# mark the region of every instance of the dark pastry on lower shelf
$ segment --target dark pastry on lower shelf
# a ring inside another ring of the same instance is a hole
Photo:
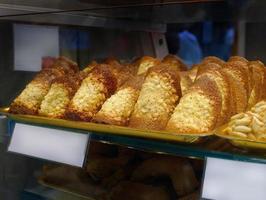
[[[126,200],[124,199],[131,200],[170,200],[170,196],[164,187],[158,186],[147,185],[142,183],[129,181],[126,181],[122,182],[111,190],[111,192],[106,196],[108,197],[104,199],[107,200]]]
[[[157,156],[153,158],[145,161],[135,170],[132,176],[131,180],[136,181],[144,181],[153,177],[168,176],[171,180],[176,193],[179,196],[183,196],[188,194],[194,191],[198,186],[198,182],[195,176],[192,166],[186,161],[185,160],[174,157],[166,156]]]

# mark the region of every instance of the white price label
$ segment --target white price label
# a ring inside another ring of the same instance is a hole
[[[75,166],[82,167],[85,159],[86,155],[87,146],[89,141],[89,134],[74,133],[69,131],[55,129],[42,127],[16,123],[14,129],[10,144],[8,148],[8,151],[22,154],[44,159]]]
[[[211,200],[266,200],[266,164],[263,164],[247,162],[227,160],[214,158],[207,158],[203,185],[202,192],[202,199]]]

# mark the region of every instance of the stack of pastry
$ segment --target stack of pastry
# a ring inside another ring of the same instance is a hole
[[[40,73],[38,73],[35,77],[26,87],[21,93],[12,103],[10,107],[10,112],[20,114],[27,114],[36,115],[45,96],[48,92],[53,81],[58,78],[74,74],[77,70],[77,64],[64,57],[58,57],[52,66],[48,68],[43,69]]]
[[[238,56],[233,56],[226,62],[214,56],[205,57],[201,63],[194,66],[189,71],[178,57],[169,54],[161,61],[148,55],[129,63],[123,64],[114,58],[109,58],[100,63],[93,61],[82,71],[78,71],[77,64],[66,58],[62,57],[57,58],[52,67],[44,68],[11,104],[10,113],[41,115],[56,118],[65,118],[73,120],[90,121],[101,123],[131,127],[149,130],[165,130],[177,133],[203,133],[208,132],[229,121],[231,116],[245,111],[253,106],[259,101],[266,98],[266,71],[263,63],[259,61],[250,61]]]
[[[264,84],[266,84],[265,79],[265,66],[259,61],[249,61],[244,58],[237,56],[233,56],[226,62],[223,61],[215,57],[207,57],[200,63],[187,72],[189,76],[195,79],[192,85],[186,91],[180,100],[168,122],[166,129],[170,131],[184,133],[201,133],[208,132],[228,121],[232,115],[245,111],[247,108],[252,106],[260,100],[264,98],[265,91]],[[197,71],[196,77],[195,75],[195,71]]]

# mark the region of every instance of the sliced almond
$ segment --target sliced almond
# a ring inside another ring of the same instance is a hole
[[[230,135],[238,137],[247,138],[247,135],[243,133],[234,131],[230,133]]]
[[[241,126],[236,126],[234,129],[234,131],[239,132],[245,133],[249,133],[253,130],[249,127],[240,125]]]

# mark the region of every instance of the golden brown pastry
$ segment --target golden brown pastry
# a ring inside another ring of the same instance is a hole
[[[78,67],[77,63],[63,56],[59,56],[61,57],[58,57],[52,67],[62,68],[69,71],[70,70],[74,72],[78,72],[79,71],[79,67]]]
[[[245,58],[238,56],[232,56],[224,66],[226,68],[234,69],[234,71],[232,73],[239,78],[244,85],[247,91],[247,93],[248,99],[251,92],[251,90],[252,74],[250,73],[250,69],[248,63],[248,62]]]
[[[250,63],[249,61],[249,66],[252,77],[251,88],[251,92],[250,96],[248,100],[248,108],[250,108],[255,105],[258,101],[262,99],[263,82],[264,78],[264,65],[262,62],[258,61],[251,61]]]
[[[206,71],[208,71],[214,69],[220,69],[223,67],[219,64],[210,62],[204,62],[199,64],[198,63],[198,67],[197,76],[199,76],[205,72]]]
[[[205,71],[197,77],[197,79],[202,77],[205,76],[215,81],[217,85],[221,95],[222,99],[222,105],[221,109],[220,116],[217,120],[217,126],[224,124],[231,116],[231,104],[230,106],[231,91],[230,86],[229,79],[226,74],[226,73],[223,72],[221,68],[217,68],[215,67],[213,68],[205,69]],[[206,64],[212,66],[211,62],[210,64]]]
[[[131,200],[170,200],[170,196],[166,190],[161,186],[156,186],[148,185],[141,183],[129,181],[124,181],[120,183],[120,184],[113,188],[107,198],[107,199],[112,200],[126,200],[124,199]]]
[[[237,61],[233,61],[235,62],[226,63],[224,68],[223,69],[223,70],[227,75],[228,76],[232,91],[232,95],[234,102],[231,102],[231,104],[235,103],[236,113],[239,113],[244,111],[247,107],[248,100],[249,82],[248,73],[249,69],[246,68],[246,64],[242,64],[244,63]]]
[[[205,76],[196,80],[194,84],[180,100],[179,104],[176,107],[167,125],[166,129],[175,133],[203,133],[208,132],[214,129],[216,125],[217,120],[220,116],[222,101],[221,95],[218,87],[215,81]]]
[[[196,65],[194,65],[189,71],[188,69],[188,74],[190,78],[192,81],[193,83],[195,81],[197,74],[199,66],[199,64]]]
[[[219,65],[222,66],[225,64],[225,63],[226,62],[221,59],[217,57],[213,56],[209,56],[205,57],[202,61],[202,63],[214,63]]]
[[[184,64],[180,58],[174,55],[168,54],[170,55],[165,56],[162,61],[162,63],[169,65],[170,65],[175,68],[179,71],[185,71],[187,70],[187,66]]]
[[[181,91],[182,95],[184,95],[188,89],[192,86],[193,82],[190,77],[189,74],[189,72],[185,71],[181,72],[179,72],[180,77],[180,81]]]
[[[133,78],[129,81],[122,87],[113,95],[108,99],[105,102],[100,110],[96,115],[93,120],[93,121],[100,122],[108,124],[117,125],[127,125],[131,114],[134,108],[136,102],[138,98],[140,89],[144,78],[143,76],[138,76]]]
[[[150,68],[156,66],[160,64],[160,61],[158,59],[148,56],[144,56],[141,58],[136,62],[138,67],[137,75],[141,75],[145,74],[148,70]]]
[[[107,65],[102,64],[94,68],[88,76],[82,81],[81,85],[74,96],[69,105],[66,114],[68,118],[73,120],[90,121],[94,115],[98,112],[102,105],[109,96],[115,92],[117,85],[117,81],[115,77],[108,67],[110,67]]]
[[[137,168],[132,175],[131,180],[136,181],[144,181],[153,177],[160,177],[165,176],[170,178],[173,186],[177,195],[180,196],[186,195],[194,191],[198,186],[198,182],[195,176],[192,166],[186,161],[182,159],[176,157],[166,156],[159,156],[145,161],[141,164]]]
[[[181,95],[180,82],[178,71],[166,65],[163,65],[154,67],[149,70],[141,89],[140,94],[129,122],[129,126],[138,128],[147,129],[161,130],[165,128],[167,122],[178,100]]]
[[[41,104],[39,111],[39,115],[55,118],[64,118],[67,107],[70,101],[79,87],[81,81],[78,76],[80,76],[77,74],[75,75],[69,76],[65,76],[58,78],[54,81],[45,97]]]
[[[65,74],[65,72],[60,70],[56,68],[50,68],[52,69],[47,69],[40,72],[26,87],[21,93],[12,103],[9,110],[11,113],[20,114],[29,114],[34,115],[38,113],[38,110],[43,99],[49,90],[51,84],[54,79],[58,77],[66,75]]]

